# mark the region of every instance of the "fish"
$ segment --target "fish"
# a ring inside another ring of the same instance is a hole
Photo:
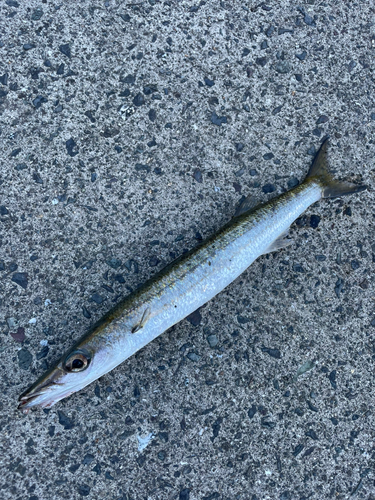
[[[61,357],[57,364],[53,366],[19,397],[19,409],[26,413],[33,407],[49,408],[59,401],[82,389],[100,377],[112,370],[147,344],[210,300],[236,279],[260,256],[289,246],[293,242],[288,236],[290,225],[309,207],[320,199],[338,197],[363,191],[366,186],[335,180],[329,170],[327,159],[328,138],[322,143],[305,179],[301,184],[257,207],[251,197],[245,198],[239,206],[233,218],[215,234],[190,251],[174,261],[136,290],[126,297],[99,321]]]

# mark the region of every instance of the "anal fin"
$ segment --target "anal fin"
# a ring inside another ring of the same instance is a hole
[[[291,244],[295,241],[289,238],[288,239],[289,232],[289,228],[285,231],[273,242],[271,244],[263,253],[264,254],[270,253],[281,249],[291,245]]]

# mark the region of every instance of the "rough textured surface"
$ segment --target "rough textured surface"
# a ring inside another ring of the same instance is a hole
[[[225,500],[375,498],[373,380],[375,350],[373,173],[375,112],[374,93],[375,16],[370,2],[259,2],[222,1],[58,2],[5,0],[0,7],[0,333],[2,395],[1,402],[1,499],[43,500],[66,498]],[[229,219],[240,197],[251,193],[261,201],[301,182],[323,136],[331,134],[330,162],[338,177],[367,182],[369,190],[357,196],[315,204],[292,228],[295,246],[260,259],[223,293],[99,381],[47,411],[35,411],[26,417],[16,411],[17,396],[79,336],[121,297]]]

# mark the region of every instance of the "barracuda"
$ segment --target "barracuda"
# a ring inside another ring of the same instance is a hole
[[[250,199],[245,199],[232,220],[217,233],[202,244],[165,268],[135,292],[129,295],[105,316],[61,358],[59,362],[19,397],[19,408],[26,413],[34,406],[50,407],[60,400],[80,390],[114,368],[165,331],[211,299],[233,281],[261,255],[283,248],[292,242],[287,236],[290,225],[311,205],[322,198],[331,198],[361,191],[366,187],[334,180],[328,170],[326,157],[327,139],[321,147],[304,182],[299,186],[264,204],[254,208]]]

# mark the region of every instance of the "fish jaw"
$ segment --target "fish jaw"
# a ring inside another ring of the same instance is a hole
[[[91,356],[90,363],[84,371],[76,372],[67,372],[65,364],[65,360],[73,353],[69,350],[56,365],[41,377],[19,397],[19,403],[18,408],[26,414],[32,407],[50,408],[59,401],[82,389],[111,369],[113,369],[109,360],[111,357],[111,349],[107,350],[100,350]]]

